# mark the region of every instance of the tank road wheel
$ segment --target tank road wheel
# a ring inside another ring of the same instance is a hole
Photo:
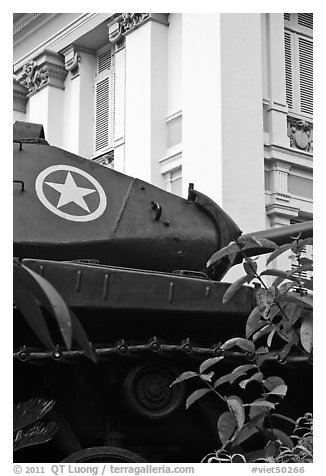
[[[171,387],[170,386],[180,372],[170,366],[157,364],[152,364],[148,365],[140,365],[131,370],[126,377],[123,387],[125,400],[130,408],[135,412],[149,419],[162,419],[168,417],[178,409],[184,403],[185,390],[182,384]]]
[[[74,453],[65,458],[62,462],[68,463],[80,463],[87,462],[100,463],[104,462],[127,463],[146,463],[147,461],[139,455],[126,449],[121,448],[117,447],[105,446],[101,446],[99,447],[93,447],[81,450]]]

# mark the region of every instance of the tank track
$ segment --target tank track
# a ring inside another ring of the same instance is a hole
[[[242,352],[226,350],[221,349],[220,345],[206,346],[200,346],[193,343],[187,338],[178,343],[166,343],[154,337],[145,342],[141,343],[129,343],[125,340],[121,340],[113,345],[92,346],[97,361],[104,361],[115,355],[130,357],[140,356],[148,352],[153,354],[175,356],[179,354],[195,358],[207,358],[217,356],[224,356],[227,360],[238,359],[244,359],[251,362],[255,356],[249,352]],[[51,360],[63,362],[69,361],[69,363],[80,362],[80,359],[85,358],[85,351],[80,349],[64,350],[58,346],[54,351],[47,351],[24,346],[13,353],[13,358],[18,361],[31,363]],[[284,360],[278,351],[270,353],[266,361],[277,361],[282,364],[287,364],[308,362],[312,363],[311,356],[307,355],[288,355]]]

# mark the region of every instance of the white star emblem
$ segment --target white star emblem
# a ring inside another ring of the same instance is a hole
[[[77,186],[75,181],[72,176],[70,170],[67,174],[66,179],[64,184],[49,182],[43,182],[45,183],[60,193],[60,197],[57,206],[59,208],[69,203],[73,202],[88,212],[90,212],[88,205],[85,201],[84,197],[92,193],[96,192],[96,190],[92,189],[85,188]]]
[[[80,168],[69,165],[55,165],[48,167],[40,172],[35,181],[35,189],[37,197],[48,210],[63,219],[75,222],[87,222],[95,220],[103,214],[107,206],[107,201],[106,194],[100,183],[96,180],[94,176],[88,173]],[[60,172],[62,178],[62,171],[66,172],[64,183],[52,182],[57,179],[53,177],[51,181],[46,180],[51,174]],[[70,203],[74,203],[83,210],[88,214],[74,214],[71,209],[61,208]],[[47,196],[49,191],[49,186],[61,195],[54,204],[52,196],[51,201]],[[86,188],[77,185],[75,181],[77,176],[80,176],[89,183],[92,188]],[[89,204],[92,208],[97,207],[90,211],[84,197],[94,193],[96,192],[98,198]]]

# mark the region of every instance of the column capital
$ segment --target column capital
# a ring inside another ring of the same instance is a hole
[[[17,73],[17,79],[21,86],[27,89],[28,93],[28,97],[46,86],[52,86],[60,89],[64,89],[64,82],[67,72],[65,69],[63,56],[55,52],[49,50],[45,50],[35,58],[28,61]]]
[[[120,16],[107,24],[109,31],[109,38],[110,42],[116,43],[122,39],[122,37],[126,36],[140,27],[149,21],[153,21],[167,26],[168,24],[167,18],[168,14],[166,13],[122,13]]]
[[[282,172],[288,174],[291,169],[292,165],[290,163],[284,162],[280,160],[275,160],[272,167],[273,167],[273,170],[280,172]]]

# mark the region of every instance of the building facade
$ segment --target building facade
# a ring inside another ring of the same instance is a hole
[[[46,138],[51,144],[186,197],[189,183],[194,183],[195,188],[211,197],[232,217],[243,231],[247,232],[312,219],[312,151],[313,145],[312,66],[313,15],[308,13],[262,14],[257,13],[207,14],[175,13],[89,13],[85,14],[59,13],[14,14],[14,119],[43,124]]]

